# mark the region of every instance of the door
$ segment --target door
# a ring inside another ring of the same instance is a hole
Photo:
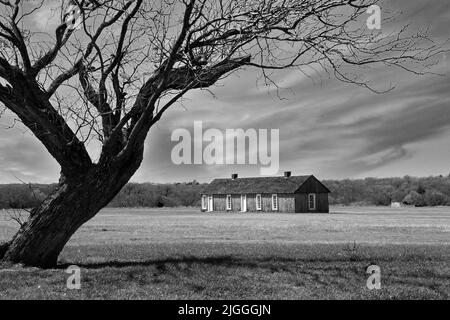
[[[241,195],[241,212],[247,212],[247,206],[246,195]]]
[[[208,197],[208,207],[207,211],[209,212],[213,211],[213,197],[212,195]]]

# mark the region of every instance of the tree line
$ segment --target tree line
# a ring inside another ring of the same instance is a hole
[[[387,206],[394,202],[398,202],[405,205],[418,206],[450,206],[450,175],[448,176],[422,177],[422,178],[408,176],[396,178],[370,178],[354,180],[349,179],[339,180],[323,180],[324,184],[332,191],[329,198],[331,205],[364,205]],[[143,183],[128,183],[110,203],[108,207],[157,207],[200,206],[201,189],[207,184],[202,184],[194,180],[190,182],[165,184]],[[6,184],[0,186],[0,209],[19,208],[32,208],[40,205],[43,200],[55,190],[57,184]]]
[[[394,202],[398,202],[402,204],[420,207],[425,206],[450,206],[450,176],[444,176],[425,177],[414,177],[408,176],[392,178],[368,178],[356,180],[344,179],[346,180],[328,180],[324,182],[332,192],[329,198],[330,204],[339,205],[366,205],[387,206]]]

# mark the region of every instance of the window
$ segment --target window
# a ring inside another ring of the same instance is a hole
[[[256,210],[261,211],[262,209],[262,201],[261,194],[257,194],[256,197]]]
[[[214,204],[213,197],[211,194],[208,199],[208,211],[212,212],[214,209]]]
[[[227,195],[226,198],[226,210],[232,210],[232,199],[231,195]]]
[[[207,210],[207,197],[208,196],[204,195],[202,197],[202,210]]]
[[[316,194],[309,194],[308,197],[308,202],[309,210],[316,210]]]
[[[277,211],[278,209],[278,198],[277,194],[272,194],[272,209],[273,211]]]

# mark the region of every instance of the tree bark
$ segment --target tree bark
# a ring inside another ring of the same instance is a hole
[[[24,265],[45,268],[56,267],[59,254],[73,234],[86,222],[95,216],[103,207],[107,205],[129,180],[139,167],[142,161],[143,153],[143,147],[134,153],[131,158],[119,163],[112,162],[106,166],[96,165],[86,173],[80,173],[78,179],[74,180],[61,179],[60,183],[56,191],[50,196],[37,208],[33,210],[28,221],[24,224],[10,242],[6,244],[7,248],[4,248],[3,260],[14,263],[20,263]]]

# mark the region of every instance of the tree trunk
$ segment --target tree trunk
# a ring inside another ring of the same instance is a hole
[[[88,173],[80,174],[78,179],[67,181],[61,180],[56,191],[43,202],[41,206],[33,210],[28,221],[22,227],[8,244],[3,257],[5,261],[43,268],[50,268],[56,266],[58,257],[67,242],[76,231],[86,222],[95,216],[103,207],[107,205],[129,180],[139,167],[142,160],[143,149],[133,154],[133,158],[120,164],[112,164],[107,167],[95,166]]]

